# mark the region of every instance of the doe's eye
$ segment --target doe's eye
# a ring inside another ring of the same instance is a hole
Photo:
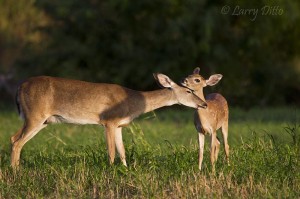
[[[192,93],[193,92],[189,90],[185,91],[188,93]]]
[[[200,79],[195,79],[195,82],[199,83],[200,81]]]

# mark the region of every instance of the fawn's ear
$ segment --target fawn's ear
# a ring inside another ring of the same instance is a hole
[[[154,77],[161,87],[167,88],[171,88],[175,85],[176,85],[169,77],[163,74],[159,73],[154,73],[153,75]]]
[[[194,69],[193,74],[199,74],[200,72],[200,68],[198,67]]]
[[[210,86],[212,86],[216,84],[221,80],[222,76],[221,74],[213,74],[215,75],[211,75],[207,81],[206,79],[206,84]]]

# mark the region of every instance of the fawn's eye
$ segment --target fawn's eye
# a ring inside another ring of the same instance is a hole
[[[195,79],[195,82],[199,83],[200,81],[200,79]]]
[[[188,93],[192,93],[193,92],[189,90],[185,91]]]

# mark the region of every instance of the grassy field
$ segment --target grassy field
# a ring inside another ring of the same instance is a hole
[[[1,107],[0,118],[0,198],[125,198],[300,198],[300,130],[299,123],[300,113],[298,108],[276,108],[243,110],[235,108],[230,110],[229,141],[231,151],[230,158],[230,165],[227,166],[222,147],[216,167],[216,174],[212,174],[209,158],[209,136],[206,137],[203,171],[199,171],[197,167],[197,136],[193,123],[193,110],[186,108],[167,108],[141,116],[131,125],[123,130],[123,134],[127,157],[128,168],[123,167],[117,158],[114,166],[109,166],[104,138],[103,128],[95,125],[89,125],[83,126],[62,124],[49,126],[41,131],[38,135],[28,142],[23,149],[21,157],[21,170],[14,174],[9,165],[10,157],[10,137],[21,127],[22,123],[15,112],[8,108]],[[220,131],[218,136],[222,138]]]

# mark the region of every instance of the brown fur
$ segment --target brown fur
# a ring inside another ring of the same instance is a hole
[[[196,68],[193,73],[187,77],[182,81],[182,85],[189,88],[194,91],[194,93],[202,99],[207,103],[207,109],[199,109],[195,112],[194,121],[195,126],[198,132],[199,150],[199,161],[198,159],[199,169],[201,170],[203,158],[204,144],[204,135],[208,133],[211,135],[211,157],[212,171],[216,170],[214,164],[218,157],[220,143],[216,137],[216,133],[219,128],[222,128],[222,133],[223,133],[225,152],[228,161],[229,159],[229,147],[227,139],[228,137],[228,123],[229,111],[227,102],[225,98],[221,94],[217,93],[208,94],[204,99],[203,88],[209,85],[211,86],[217,84],[222,77],[222,75],[213,75],[206,81],[202,76],[198,74],[200,70],[199,68]]]
[[[43,128],[52,123],[57,123],[98,124],[105,127],[105,131],[109,160],[111,164],[114,162],[116,146],[123,164],[126,166],[125,153],[122,138],[122,127],[127,125],[135,118],[143,113],[151,111],[164,106],[169,106],[175,104],[181,104],[195,108],[206,106],[206,103],[193,93],[188,93],[189,89],[179,86],[166,76],[162,74],[156,74],[155,76],[158,82],[166,88],[148,92],[135,91],[115,84],[95,83],[52,77],[43,76],[30,78],[19,87],[17,95],[17,102],[20,109],[20,113],[24,120],[24,125],[11,139],[12,146],[11,159],[11,164],[14,168],[18,167],[20,158],[20,153],[23,146]]]

